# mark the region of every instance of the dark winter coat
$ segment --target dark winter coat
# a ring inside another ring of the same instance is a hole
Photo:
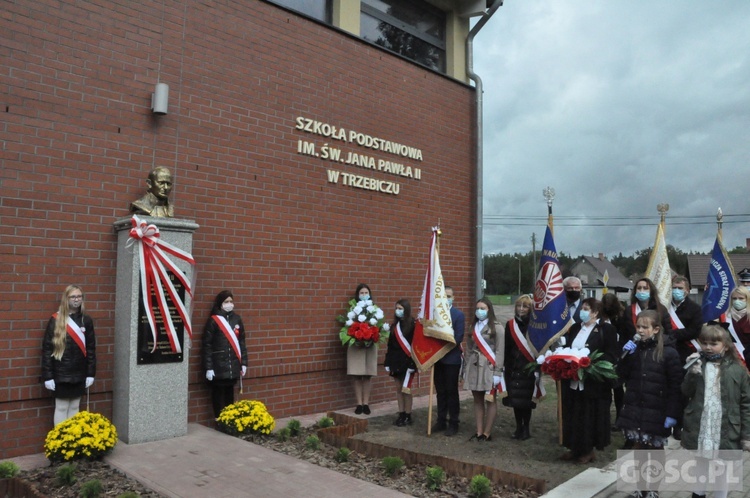
[[[613,364],[616,364],[618,355],[617,333],[615,329],[610,323],[598,322],[587,339],[585,347],[593,354],[598,351],[604,353],[599,359],[609,361]],[[598,381],[588,377],[585,381],[585,387],[583,392],[586,397],[611,400],[611,382],[607,381]],[[566,347],[572,347],[573,342],[582,328],[582,324],[579,323],[572,325],[566,336]],[[569,389],[570,381],[562,380],[563,389]]]
[[[242,376],[241,367],[247,365],[247,358],[245,329],[240,316],[233,312],[227,313],[220,310],[217,314],[226,318],[233,332],[240,331],[237,336],[241,354],[241,362],[237,357],[227,338],[212,317],[208,318],[203,335],[203,357],[204,371],[213,370],[215,375],[214,380],[237,380]]]
[[[384,362],[384,366],[389,368],[389,375],[402,378],[405,376],[407,369],[416,369],[416,365],[411,356],[406,354],[401,347],[396,336],[397,335],[395,323],[391,329],[387,345],[387,350]],[[414,321],[412,318],[410,326],[406,326],[402,323],[402,333],[409,344],[412,344],[414,329]]]
[[[722,411],[720,445],[720,450],[741,449],[743,441],[750,441],[750,377],[745,367],[729,358],[724,358],[721,363],[720,382],[720,387]],[[688,372],[685,376],[682,385],[682,392],[689,400],[684,412],[682,438],[682,446],[687,449],[693,450],[697,449],[701,418],[703,414],[705,386],[703,373],[699,374]],[[705,373],[705,362],[701,367]]]
[[[96,377],[96,343],[93,320],[88,316],[78,312],[70,315],[77,325],[82,328],[86,341],[86,356],[68,333],[66,333],[65,348],[61,359],[57,360],[52,357],[55,325],[55,318],[51,316],[46,328],[42,346],[42,381],[53,380],[57,383],[68,383],[72,384],[84,382],[87,377]]]
[[[533,408],[537,405],[532,400],[536,380],[533,372],[526,369],[530,361],[521,351],[512,336],[510,328],[510,320],[505,324],[505,340],[504,361],[507,396],[502,399],[503,405],[515,408]],[[513,318],[518,329],[525,335],[529,321]]]
[[[682,363],[676,350],[670,346],[664,346],[662,359],[659,363],[654,357],[657,341],[653,338],[638,343],[634,353],[626,355],[618,364],[618,372],[626,388],[623,408],[617,421],[617,427],[622,429],[639,430],[643,433],[658,436],[668,436],[672,430],[663,428],[667,416],[679,420],[681,412],[680,387],[683,375]]]
[[[684,363],[687,357],[695,351],[690,345],[690,340],[697,340],[701,330],[703,322],[701,306],[686,297],[676,308],[676,314],[685,328],[671,330],[676,343],[676,348],[684,365]]]

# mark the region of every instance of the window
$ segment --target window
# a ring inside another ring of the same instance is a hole
[[[296,11],[310,17],[329,24],[331,23],[331,0],[271,0],[272,2]]]
[[[361,0],[361,20],[360,33],[362,38],[406,57],[435,70],[445,72],[446,59],[445,36],[446,17],[444,12],[420,0]]]

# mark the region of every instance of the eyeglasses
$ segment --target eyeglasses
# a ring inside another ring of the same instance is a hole
[[[69,300],[82,300],[83,298],[83,296],[69,296]]]

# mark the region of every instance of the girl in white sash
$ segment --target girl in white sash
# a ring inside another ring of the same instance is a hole
[[[395,306],[395,319],[391,327],[391,333],[388,340],[384,364],[385,369],[395,381],[397,401],[399,413],[393,424],[400,427],[412,424],[411,414],[412,410],[412,397],[410,385],[416,370],[416,366],[411,355],[411,346],[415,323],[414,319],[411,314],[411,305],[407,299],[400,299]]]
[[[476,302],[475,316],[473,322],[472,333],[468,334],[464,376],[464,388],[472,391],[476,425],[476,432],[469,440],[491,441],[491,432],[497,410],[496,395],[492,395],[492,401],[485,401],[486,394],[500,383],[504,358],[503,353],[503,334],[499,331],[491,301],[485,297]]]
[[[56,425],[78,413],[81,397],[93,383],[96,372],[96,345],[93,321],[90,316],[84,314],[83,293],[80,287],[71,284],[63,292],[58,310],[48,321],[42,345],[42,378],[47,389],[55,393],[55,402],[54,423]]]
[[[212,403],[214,415],[217,419],[223,409],[234,402],[234,387],[237,381],[246,374],[247,366],[246,335],[244,325],[240,316],[234,312],[234,304],[232,291],[222,290],[215,298],[211,313],[204,330],[203,337],[202,357],[207,379],[211,387]]]

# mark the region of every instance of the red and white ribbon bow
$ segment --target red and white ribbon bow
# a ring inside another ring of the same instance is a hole
[[[158,307],[161,314],[172,350],[178,353],[182,351],[170,313],[164,290],[166,289],[173,304],[181,317],[188,335],[192,340],[192,332],[190,318],[185,306],[170,279],[167,270],[171,272],[182,284],[187,293],[192,297],[193,293],[191,285],[185,274],[173,263],[168,254],[194,265],[195,261],[192,255],[161,240],[159,230],[154,224],[148,224],[134,215],[131,220],[132,227],[129,234],[132,239],[138,241],[142,293],[144,306],[152,333],[154,345],[151,353],[156,350],[158,330],[155,318],[151,289],[154,289]]]

